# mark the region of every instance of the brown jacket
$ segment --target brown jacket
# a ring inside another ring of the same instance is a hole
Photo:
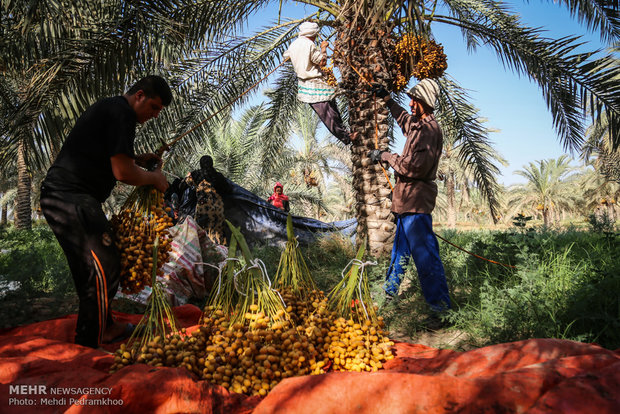
[[[382,161],[388,162],[395,172],[396,180],[392,201],[392,212],[399,214],[408,213],[423,213],[430,214],[434,209],[438,190],[435,181],[439,160],[442,152],[443,138],[441,130],[433,114],[426,116],[422,121],[416,122],[416,118],[411,115],[394,101],[390,99],[387,104],[394,118],[397,122],[406,138],[406,142],[401,155],[384,152],[381,157]]]

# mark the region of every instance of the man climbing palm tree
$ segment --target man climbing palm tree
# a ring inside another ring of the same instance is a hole
[[[380,86],[375,92],[376,96],[385,102],[407,139],[401,156],[377,149],[370,151],[368,155],[374,163],[386,162],[394,169],[396,177],[391,209],[396,218],[396,233],[394,239],[390,266],[388,270],[385,288],[388,300],[397,295],[404,267],[411,256],[416,266],[423,294],[432,311],[440,311],[450,308],[450,300],[443,266],[439,254],[438,243],[433,231],[431,213],[434,208],[438,191],[435,180],[443,143],[442,133],[433,113],[439,88],[436,82],[430,79],[424,79],[407,92],[411,100],[410,104],[412,115],[407,114],[406,110],[393,101],[389,93]]]
[[[332,134],[347,146],[356,137],[355,133],[351,134],[344,125],[339,111],[335,101],[335,89],[325,81],[321,66],[325,66],[327,58],[325,53],[329,42],[323,41],[319,49],[314,42],[319,29],[318,24],[311,22],[305,22],[300,25],[298,38],[292,42],[283,57],[290,58],[298,80],[298,99],[302,102],[308,103],[317,114],[321,120]]]

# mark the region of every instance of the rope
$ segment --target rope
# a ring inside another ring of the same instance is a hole
[[[360,267],[359,274],[360,274],[359,278],[358,287],[359,300],[362,305],[364,312],[366,316],[366,319],[370,319],[365,305],[363,300],[361,286],[364,274],[365,266],[369,265],[373,266],[378,265],[376,261],[373,262],[369,261],[363,262],[356,258],[350,260],[341,273],[342,279],[346,278],[345,277],[344,272],[348,267],[350,265],[357,265]]]
[[[236,258],[232,257],[234,258],[227,258],[223,261],[223,265],[221,267],[217,265],[218,271],[218,288],[215,297],[219,296],[221,287],[222,279],[222,270],[227,263],[231,261],[235,261],[240,262],[240,260]],[[217,266],[215,266],[207,263],[203,263],[208,265],[210,266],[215,267]],[[236,273],[235,276],[236,278]]]
[[[209,263],[203,262],[192,262],[196,265],[198,264],[205,265],[209,266],[218,270],[218,288],[215,297],[219,296],[221,286],[221,282],[222,270],[224,266],[229,259],[228,258],[221,262],[221,266],[217,266]],[[193,287],[192,290],[194,290]]]
[[[506,264],[489,259],[483,257],[468,251],[461,247],[457,245],[456,245],[435,233],[434,233],[436,237],[437,237],[443,241],[458,249],[479,259],[481,259],[489,262],[495,264],[501,265],[505,267],[516,269],[516,266]]]
[[[266,266],[261,259],[256,258],[251,262],[252,266],[248,267],[247,270],[254,268],[258,268],[263,276],[263,280],[267,279],[268,288],[276,293],[281,301],[285,309],[287,306],[283,298],[277,289],[272,288],[272,284],[270,279],[267,273]]]
[[[377,116],[378,118],[377,103],[377,97],[373,94],[374,98],[375,96],[374,102],[374,106],[375,140],[375,149],[379,149],[378,146],[378,139],[379,135],[378,130],[378,121]],[[386,170],[383,166],[382,163],[379,163],[380,166],[386,178],[386,179],[392,193],[394,191],[394,187],[393,187],[389,178],[389,176]]]
[[[233,284],[237,292],[242,296],[247,297],[246,294],[239,290],[237,282],[237,276],[243,272],[248,271],[252,269],[258,269],[261,274],[263,281],[267,281],[268,289],[276,293],[285,309],[287,306],[284,300],[279,291],[273,288],[271,281],[267,273],[266,266],[262,260],[257,258],[250,261],[249,265],[247,264],[241,269],[233,275]],[[252,289],[252,292],[255,296],[259,293]],[[238,259],[235,260],[239,261]]]
[[[242,97],[248,93],[255,87],[273,73],[290,58],[285,58],[283,61],[266,75],[256,82],[230,102],[219,109],[197,124],[189,130],[183,133],[177,137],[167,144],[165,143],[157,150],[157,154],[161,156],[164,152],[169,150],[171,146],[178,142],[182,138],[189,134],[208,121],[225,109],[229,107],[235,102]]]
[[[378,129],[378,121],[377,98],[373,92],[374,102],[373,107],[374,115],[375,137],[375,149],[379,149],[378,140],[379,136]],[[331,51],[339,54],[351,69],[353,69],[362,80],[368,85],[372,88],[372,84],[366,79],[363,76],[357,69],[350,61],[347,56],[346,59],[339,51],[328,46]],[[389,178],[389,176],[386,170],[380,162],[379,165],[382,170],[392,193],[394,189]]]

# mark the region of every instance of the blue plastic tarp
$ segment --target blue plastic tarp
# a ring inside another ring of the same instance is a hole
[[[233,190],[229,193],[222,195],[225,209],[225,216],[231,223],[240,228],[242,233],[249,243],[282,244],[287,241],[286,222],[288,213],[272,205],[244,188],[229,180]],[[303,244],[311,243],[321,236],[338,232],[348,237],[353,237],[356,230],[357,222],[355,218],[343,221],[323,222],[319,220],[292,215],[292,220],[295,234],[299,242]]]

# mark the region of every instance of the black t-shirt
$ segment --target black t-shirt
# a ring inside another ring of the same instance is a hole
[[[118,154],[125,154],[133,158],[135,157],[133,148],[136,124],[136,115],[125,98],[120,96],[100,100],[92,105],[82,114],[69,134],[55,161],[49,170],[43,185],[46,189],[88,194],[103,202],[108,198],[116,183],[112,170],[110,158]]]

